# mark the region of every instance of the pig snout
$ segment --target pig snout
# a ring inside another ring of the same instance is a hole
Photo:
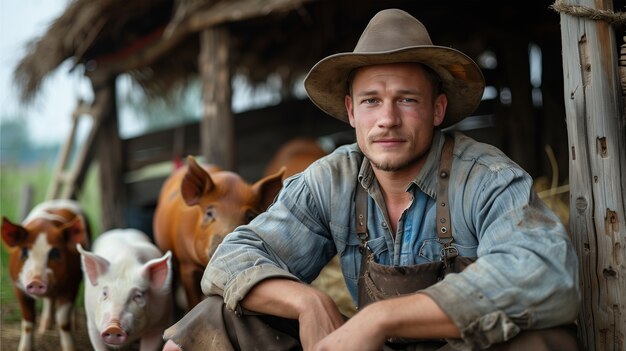
[[[123,345],[127,340],[128,336],[126,332],[122,329],[119,323],[112,323],[106,327],[101,333],[101,337],[106,344],[113,345]]]
[[[42,280],[37,278],[34,278],[28,282],[25,287],[28,294],[38,296],[42,296],[47,292],[48,288],[47,284],[43,281]]]

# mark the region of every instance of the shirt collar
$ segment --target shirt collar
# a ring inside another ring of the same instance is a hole
[[[437,174],[439,162],[444,140],[443,134],[438,128],[434,130],[431,146],[428,152],[426,161],[417,176],[407,187],[408,192],[414,184],[423,192],[432,198],[436,198],[436,190]],[[370,188],[374,180],[375,176],[371,165],[368,158],[364,156],[360,169],[358,177],[359,183],[366,189]]]

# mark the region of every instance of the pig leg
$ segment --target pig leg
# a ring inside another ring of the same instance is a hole
[[[71,332],[71,318],[73,307],[73,302],[60,299],[58,308],[55,314],[56,323],[58,328],[60,339],[61,347],[63,351],[75,351],[75,347],[73,338]]]
[[[43,300],[42,307],[42,313],[40,318],[39,325],[37,332],[40,335],[44,334],[46,330],[50,329],[52,321],[52,317],[54,306],[54,301],[50,298],[45,298],[41,299]]]
[[[21,332],[20,341],[18,347],[18,351],[29,351],[33,350],[33,333],[34,325],[32,322],[22,319],[21,326]]]
[[[163,340],[162,335],[163,330],[159,330],[157,331],[149,332],[143,335],[140,341],[140,351],[157,351],[161,350],[163,344]]]
[[[17,288],[14,288],[15,293],[19,303],[22,315],[20,343],[19,341],[18,351],[29,351],[33,350],[33,332],[35,324],[35,300]]]

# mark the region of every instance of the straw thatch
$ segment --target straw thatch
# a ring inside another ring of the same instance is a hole
[[[84,70],[87,76],[109,77],[124,73],[129,73],[150,96],[162,96],[182,84],[197,73],[199,46],[197,33],[204,29],[233,22],[262,17],[267,21],[275,20],[275,16],[285,16],[288,11],[298,7],[307,0],[224,0],[220,1],[202,0],[154,0],[150,1],[134,0],[75,0],[68,5],[65,12],[53,22],[45,34],[28,45],[27,53],[15,70],[15,79],[20,89],[23,102],[27,102],[34,97],[46,77],[66,60],[71,60],[73,69],[78,68]],[[253,45],[247,39],[233,40],[233,65],[235,72],[244,71],[252,80],[265,78],[269,72],[281,64],[269,57],[261,73],[258,69],[253,72],[240,66],[253,61],[250,49],[271,52],[273,57],[280,57],[281,52],[280,43],[266,41],[277,33],[277,28],[268,28],[268,32]],[[233,33],[245,36],[251,29],[245,26],[233,29]],[[292,16],[291,21],[301,20]]]

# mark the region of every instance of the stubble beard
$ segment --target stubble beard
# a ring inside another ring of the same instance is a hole
[[[419,154],[409,159],[397,161],[396,162],[390,161],[375,162],[371,159],[369,159],[372,166],[376,169],[386,172],[395,172],[402,171],[408,169],[417,164],[418,164],[424,155],[423,154]]]
[[[365,155],[369,160],[372,167],[378,170],[385,172],[397,172],[405,170],[410,168],[418,164],[422,161],[423,157],[426,157],[428,150],[415,154],[406,158],[391,160],[376,161],[368,155],[366,153]],[[361,141],[357,138],[357,144],[361,150],[365,149],[361,147]],[[368,137],[366,142],[371,145],[373,137]]]

